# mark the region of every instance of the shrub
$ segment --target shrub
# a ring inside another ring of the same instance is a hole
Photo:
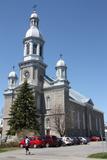
[[[19,142],[15,141],[17,142],[13,142],[5,143],[5,142],[0,144],[0,148],[4,148],[8,147],[6,148],[11,147],[19,147]]]

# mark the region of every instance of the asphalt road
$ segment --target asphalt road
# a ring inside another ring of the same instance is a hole
[[[90,158],[87,158],[88,155],[92,153],[103,152],[107,152],[107,143],[105,142],[92,142],[87,145],[80,145],[70,146],[54,148],[42,148],[34,149],[30,149],[31,153],[31,155],[25,155],[25,150],[23,149],[16,150],[2,153],[0,153],[0,160],[90,160]],[[91,159],[92,160],[92,157]]]

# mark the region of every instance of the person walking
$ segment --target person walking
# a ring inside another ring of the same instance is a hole
[[[30,141],[28,137],[26,135],[25,141],[25,145],[26,155],[29,154],[30,156],[29,146],[30,148]]]

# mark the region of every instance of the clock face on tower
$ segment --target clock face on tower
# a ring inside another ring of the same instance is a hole
[[[27,78],[27,80],[30,76],[30,74],[28,70],[25,70],[24,73],[24,78]]]

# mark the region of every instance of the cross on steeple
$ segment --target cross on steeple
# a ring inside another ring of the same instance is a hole
[[[35,11],[37,7],[36,3],[35,5],[33,5],[32,9],[33,7],[33,11]]]
[[[60,55],[60,59],[62,59],[63,55],[61,53]]]
[[[13,65],[12,69],[13,67],[13,72],[15,70],[15,66]]]

